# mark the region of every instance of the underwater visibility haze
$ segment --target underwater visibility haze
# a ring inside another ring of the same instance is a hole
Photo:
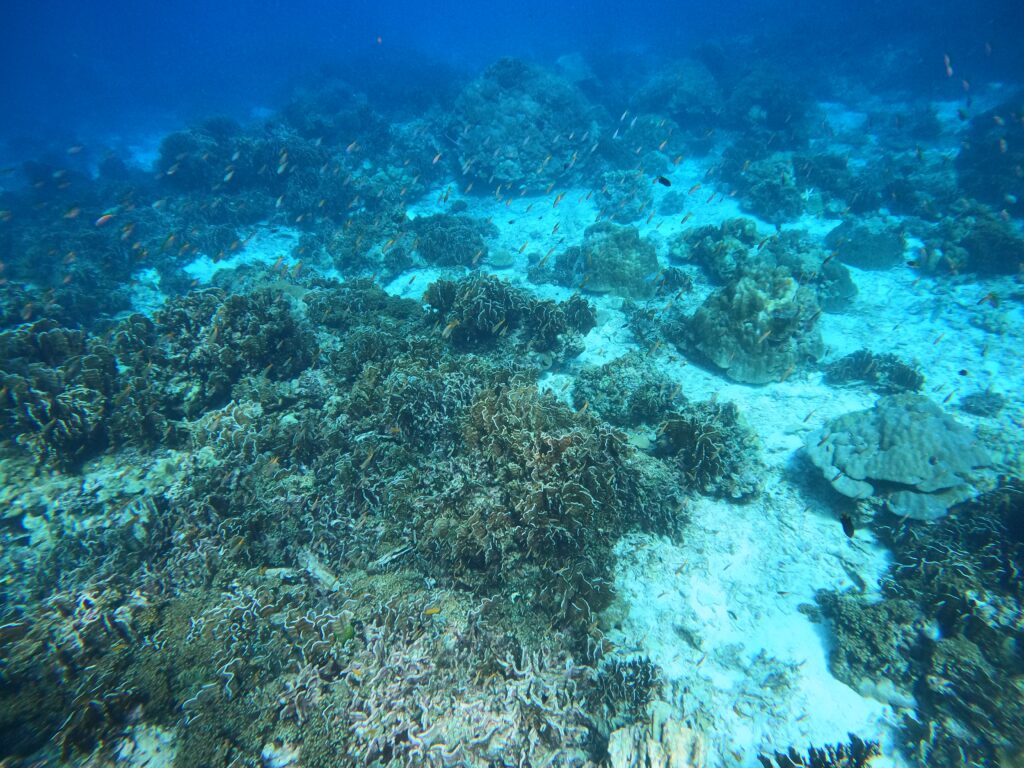
[[[0,766],[256,767],[417,766],[627,768],[951,768],[1024,766],[1024,7],[1018,2],[785,2],[351,3],[8,3],[0,27],[0,747]]]

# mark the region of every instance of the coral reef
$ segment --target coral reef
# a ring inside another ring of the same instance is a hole
[[[455,216],[447,214],[438,214],[413,219],[411,227],[416,237],[415,249],[427,263],[442,266],[475,266],[489,253],[485,238],[493,236],[498,232],[493,224],[475,220],[462,216]]]
[[[714,127],[714,122],[723,105],[722,93],[714,75],[703,62],[693,59],[680,59],[660,68],[634,93],[634,105],[639,110],[668,115],[679,125],[690,143],[705,139],[705,134]]]
[[[650,181],[645,173],[633,171],[609,171],[602,174],[600,178],[601,187],[596,197],[601,210],[614,222],[624,224],[636,222],[646,215],[647,210],[652,207],[653,199]]]
[[[670,412],[658,428],[655,455],[666,458],[683,474],[686,484],[705,494],[739,500],[748,500],[760,490],[763,468],[755,435],[741,419],[739,410],[734,403],[707,402],[688,403]]]
[[[872,409],[844,414],[805,436],[804,445],[807,454],[833,488],[843,495],[853,499],[880,498],[896,514],[924,520],[942,517],[950,506],[971,497],[975,491],[971,484],[980,479],[979,469],[990,466],[991,460],[972,431],[961,425],[925,396],[913,394],[883,396]]]
[[[850,744],[828,745],[822,748],[810,748],[806,755],[800,753],[792,746],[786,753],[776,752],[772,758],[761,755],[757,756],[764,768],[795,768],[802,766],[809,768],[866,768],[874,758],[880,756],[881,752],[877,742],[863,740],[850,733]]]
[[[455,143],[458,160],[464,174],[488,185],[540,188],[554,180],[578,174],[594,163],[592,149],[600,137],[594,109],[576,87],[534,65],[512,58],[498,60],[464,89],[456,101],[447,135]]]
[[[656,290],[655,280],[660,270],[653,243],[641,237],[636,227],[619,226],[609,222],[600,222],[586,228],[582,245],[571,247],[556,257],[555,272],[560,284],[574,287],[582,285],[588,291],[596,293],[612,293],[628,298],[648,298],[654,295]]]
[[[733,380],[756,384],[784,380],[807,361],[816,359],[823,353],[823,344],[815,323],[820,313],[812,291],[798,283],[783,267],[769,271],[748,273],[711,294],[690,320],[688,332],[691,345]]]
[[[896,394],[910,392],[919,392],[923,387],[925,379],[917,366],[905,363],[894,355],[887,353],[877,354],[863,348],[826,365],[825,370],[825,382],[841,385],[853,382],[862,382],[868,384],[876,391],[882,394]]]
[[[1013,649],[1019,641],[1024,599],[1017,573],[1024,567],[1024,531],[1021,524],[1024,495],[1019,480],[1012,480],[972,501],[955,507],[945,518],[929,523],[891,519],[876,526],[881,538],[893,551],[893,565],[883,581],[883,599],[851,594],[819,594],[836,636],[832,658],[833,669],[845,682],[917,710],[904,718],[902,732],[905,750],[924,766],[961,766],[965,759],[980,764],[1009,765],[1024,748],[1024,694],[1015,682],[1022,671],[1020,657]]]
[[[701,265],[716,281],[724,283],[738,276],[745,266],[752,261],[751,253],[760,241],[755,221],[743,218],[732,218],[724,221],[718,226],[708,225],[688,229],[682,232],[674,244],[673,257],[682,261],[694,261]]]
[[[1024,127],[1019,118],[1024,100],[1024,94],[1017,93],[1003,103],[972,118],[969,133],[956,158],[956,169],[959,185],[969,195],[1018,217],[1024,211],[1024,179],[1020,173],[1024,162]]]
[[[826,244],[835,251],[838,259],[844,263],[863,269],[886,269],[902,263],[905,246],[904,232],[880,216],[856,220],[849,219],[831,230],[826,237]]]
[[[778,225],[798,217],[803,213],[805,203],[801,190],[797,185],[791,157],[781,152],[751,161],[745,150],[731,154],[734,162],[742,153],[745,157],[740,168],[734,168],[735,163],[726,163],[722,169],[722,177],[738,190],[742,208],[770,223]]]
[[[620,427],[636,427],[644,423],[655,424],[666,412],[683,399],[680,395],[681,387],[676,385],[667,377],[659,373],[647,357],[638,351],[633,351],[602,366],[591,366],[583,368],[575,379],[572,394],[575,407],[583,408],[586,403],[591,411],[605,421]]]
[[[940,224],[935,232],[930,233],[926,240],[933,252],[929,257],[921,260],[921,266],[933,271],[969,272],[984,276],[1018,274],[1024,261],[1024,238],[1004,219],[982,206],[967,205],[957,209],[957,216],[950,216]]]
[[[700,733],[672,716],[669,707],[662,702],[656,702],[649,708],[646,722],[628,725],[617,729],[611,733],[608,746],[608,765],[612,768],[631,768],[635,766],[647,766],[651,768],[704,768],[707,758],[704,740]]]
[[[90,343],[83,332],[60,327],[47,319],[0,333],[0,425],[3,439],[14,439],[23,446],[40,462],[48,461],[63,469],[76,469],[83,460],[103,450],[107,445],[108,435],[106,415],[115,392],[117,372],[113,352],[101,343]]]
[[[536,299],[507,282],[490,275],[477,275],[459,281],[439,280],[428,287],[423,300],[435,311],[438,325],[444,324],[440,334],[457,347],[465,349],[489,346],[502,342],[520,351],[538,353],[536,360],[543,368],[549,367],[555,358],[579,354],[578,339],[589,332],[596,324],[596,312],[585,300],[577,294],[560,303]]]

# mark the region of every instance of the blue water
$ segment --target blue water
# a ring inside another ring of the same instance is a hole
[[[1024,3],[1007,1],[447,2],[72,3],[7,3],[0,11],[0,758],[2,766],[624,766],[666,764],[706,768],[1024,765],[1024,366]]]

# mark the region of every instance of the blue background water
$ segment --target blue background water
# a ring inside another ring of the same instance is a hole
[[[511,3],[445,2],[334,2],[262,0],[227,3],[78,2],[9,3],[0,26],[0,137],[21,147],[114,134],[162,131],[195,117],[215,113],[244,117],[258,106],[274,107],[296,80],[325,67],[344,72],[386,107],[415,92],[442,91],[458,75],[471,76],[503,54],[548,61],[575,50],[614,69],[676,55],[713,39],[749,36],[759,39],[758,60],[736,63],[753,69],[768,60],[784,61],[796,76],[822,67],[848,73],[890,54],[891,84],[926,90],[950,86],[942,78],[941,57],[946,52],[972,77],[1010,78],[1024,70],[1024,5],[1018,0],[986,2],[924,0],[832,2],[741,0],[723,3],[687,2],[546,2],[539,0]]]

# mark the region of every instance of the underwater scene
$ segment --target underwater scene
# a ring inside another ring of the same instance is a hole
[[[1018,2],[804,2],[488,4],[253,2],[58,3],[8,6],[0,36],[0,731],[0,767],[319,768],[354,766],[646,768],[887,768],[1024,766],[1024,7]]]

